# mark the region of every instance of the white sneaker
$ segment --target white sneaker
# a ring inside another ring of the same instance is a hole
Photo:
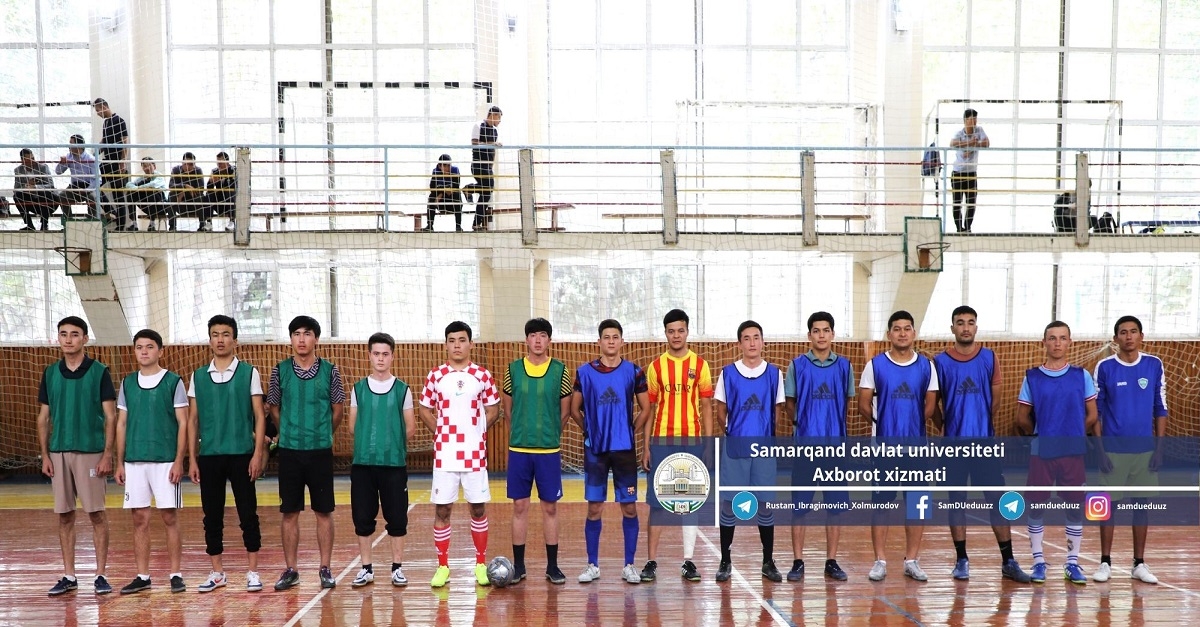
[[[373,572],[362,567],[352,582],[352,587],[361,587],[373,582],[374,578]]]
[[[628,584],[640,584],[641,580],[640,572],[631,564],[627,564],[622,571],[622,577]]]
[[[392,571],[391,581],[393,586],[398,587],[403,587],[408,585],[408,581],[401,568],[398,568]]]
[[[886,560],[876,560],[870,571],[868,576],[871,581],[882,581],[885,579],[887,572]]]
[[[1150,584],[1158,584],[1158,578],[1152,574],[1144,562],[1134,568],[1131,574],[1131,578]]]
[[[226,586],[227,582],[227,579],[224,573],[213,571],[203,583],[198,586],[198,591],[202,593],[211,592],[217,588]]]
[[[1109,581],[1111,577],[1111,566],[1107,563],[1101,563],[1100,565],[1093,575],[1092,578],[1094,582],[1100,582],[1100,583]]]
[[[927,581],[928,577],[924,570],[920,567],[918,558],[911,560],[905,560],[904,565],[904,575],[909,577],[917,581]]]
[[[597,565],[589,563],[583,573],[579,575],[578,579],[579,583],[589,583],[598,580],[600,577],[600,570]]]
[[[232,220],[227,223],[225,230],[227,232],[231,232],[235,231],[236,227],[235,223]]]
[[[257,592],[261,591],[263,587],[259,574],[255,571],[248,571],[247,576],[247,592]]]

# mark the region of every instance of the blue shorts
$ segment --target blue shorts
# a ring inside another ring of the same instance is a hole
[[[562,498],[562,486],[561,453],[557,451],[552,453],[534,453],[509,451],[507,481],[507,498],[514,500],[530,498],[533,486],[536,481],[539,500],[547,502],[556,502]]]
[[[827,489],[832,488],[844,488],[848,485],[846,481],[814,481],[814,472],[821,464],[817,462],[811,462],[805,459],[795,459],[792,465],[792,485],[797,486],[810,485],[822,487],[822,503],[826,505],[844,505],[845,509],[829,508],[825,510],[831,515],[837,515],[849,509],[850,499],[848,489]],[[792,501],[795,505],[795,515],[801,517],[807,515],[811,510],[811,505],[814,501],[816,491],[801,491],[793,493]]]
[[[755,487],[754,493],[757,499],[761,502],[772,499],[774,492],[770,489],[777,484],[777,463],[775,458],[766,457],[762,458],[736,457],[729,457],[727,448],[722,447],[722,451],[720,471],[720,482],[723,488],[734,486]],[[732,501],[737,493],[722,491],[722,501]]]
[[[585,500],[589,502],[605,502],[607,498],[607,479],[611,470],[616,503],[637,502],[637,477],[638,469],[636,453],[632,450],[616,451],[596,454],[585,446],[584,455]]]

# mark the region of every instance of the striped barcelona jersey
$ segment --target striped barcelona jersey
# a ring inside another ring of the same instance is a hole
[[[650,403],[657,403],[653,435],[689,437],[701,435],[699,398],[712,398],[714,392],[708,363],[690,350],[683,358],[674,358],[669,353],[665,353],[652,362],[647,372],[647,381]]]
[[[486,469],[486,407],[499,403],[498,391],[491,373],[481,366],[470,361],[463,370],[456,370],[446,363],[429,372],[419,403],[436,411],[436,428],[434,436],[434,469],[460,472]]]

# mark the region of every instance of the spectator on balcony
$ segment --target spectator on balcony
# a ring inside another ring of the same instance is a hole
[[[970,233],[974,215],[978,188],[977,169],[979,152],[973,148],[990,148],[990,140],[982,128],[977,125],[977,110],[967,108],[964,112],[964,128],[958,131],[950,142],[950,146],[957,149],[955,162],[951,176],[951,187],[953,191],[953,202],[952,209],[957,232]]]
[[[423,230],[429,232],[434,230],[434,218],[439,213],[453,213],[455,221],[455,230],[459,232],[463,231],[461,224],[462,218],[463,200],[460,188],[460,172],[458,167],[452,164],[450,154],[441,154],[438,163],[433,170],[429,185],[430,189],[427,205],[427,223]]]
[[[31,219],[35,214],[40,217],[40,230],[47,231],[49,217],[60,202],[48,166],[37,161],[32,150],[24,147],[20,152],[21,163],[14,170],[14,202],[26,225],[20,230],[27,231],[36,230]]]
[[[128,176],[128,150],[127,146],[129,142],[128,125],[122,117],[114,113],[105,99],[97,97],[93,103],[96,113],[105,120],[103,124],[99,167],[106,206],[105,211],[115,221],[117,230],[137,230],[134,208],[126,206],[125,189]]]
[[[184,152],[181,164],[172,168],[169,184],[171,208],[168,217],[168,230],[176,231],[176,217],[181,216],[188,217],[201,215],[203,206],[205,181],[203,171],[195,164],[195,155],[191,152]]]
[[[89,217],[100,219],[95,197],[99,182],[96,159],[85,151],[83,135],[75,134],[69,138],[70,147],[67,155],[61,157],[55,168],[55,174],[61,174],[69,170],[71,174],[70,182],[60,194],[60,203],[64,219],[72,214],[72,206],[76,204],[87,204]]]
[[[128,198],[134,211],[139,207],[148,219],[147,231],[152,232],[157,230],[160,220],[167,220],[169,230],[175,231],[173,208],[167,204],[167,180],[156,172],[156,165],[153,159],[148,156],[142,158],[141,165],[143,175],[134,179],[129,185]]]
[[[498,140],[497,128],[501,120],[502,112],[498,106],[491,106],[485,120],[479,123],[473,131],[471,143],[474,147],[472,151],[472,163],[471,170],[476,182],[466,186],[464,190],[468,202],[471,202],[473,192],[477,195],[473,231],[489,230],[492,226],[491,199],[495,187],[494,166],[496,147],[503,146]]]
[[[210,231],[212,217],[223,217],[228,219],[225,231],[233,231],[235,227],[234,220],[234,206],[237,188],[236,169],[229,161],[228,153],[222,151],[217,154],[217,166],[211,171],[204,198],[205,205],[202,211],[201,220],[199,231]]]

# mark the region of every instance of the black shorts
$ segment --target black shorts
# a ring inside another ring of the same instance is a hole
[[[352,518],[357,536],[364,537],[373,535],[376,529],[376,519],[381,505],[386,523],[385,528],[389,536],[400,537],[407,535],[409,501],[407,467],[359,465],[351,465],[351,498]]]
[[[927,459],[921,458],[900,457],[902,458],[873,458],[872,467],[879,470],[882,482],[886,480],[886,472],[897,468],[901,471],[926,470],[928,466]],[[872,493],[872,503],[887,503],[894,502],[897,497],[896,482],[886,482],[887,488]],[[898,484],[902,486],[907,487],[929,486],[928,481],[905,481]]]
[[[827,471],[830,465],[822,460],[814,461],[799,458],[792,460],[791,482],[793,486],[812,485],[818,485],[822,487],[822,503],[826,506],[825,510],[830,515],[837,515],[849,509],[850,505],[850,500],[847,481],[814,481],[815,470],[823,465]],[[803,517],[811,511],[815,496],[815,491],[793,492],[792,501],[795,507],[794,512],[797,517]]]
[[[277,451],[278,455],[278,483],[281,513],[296,513],[304,510],[304,490],[308,489],[310,505],[314,512],[323,513],[332,513],[335,508],[333,485],[333,449],[297,450],[280,447]]]

